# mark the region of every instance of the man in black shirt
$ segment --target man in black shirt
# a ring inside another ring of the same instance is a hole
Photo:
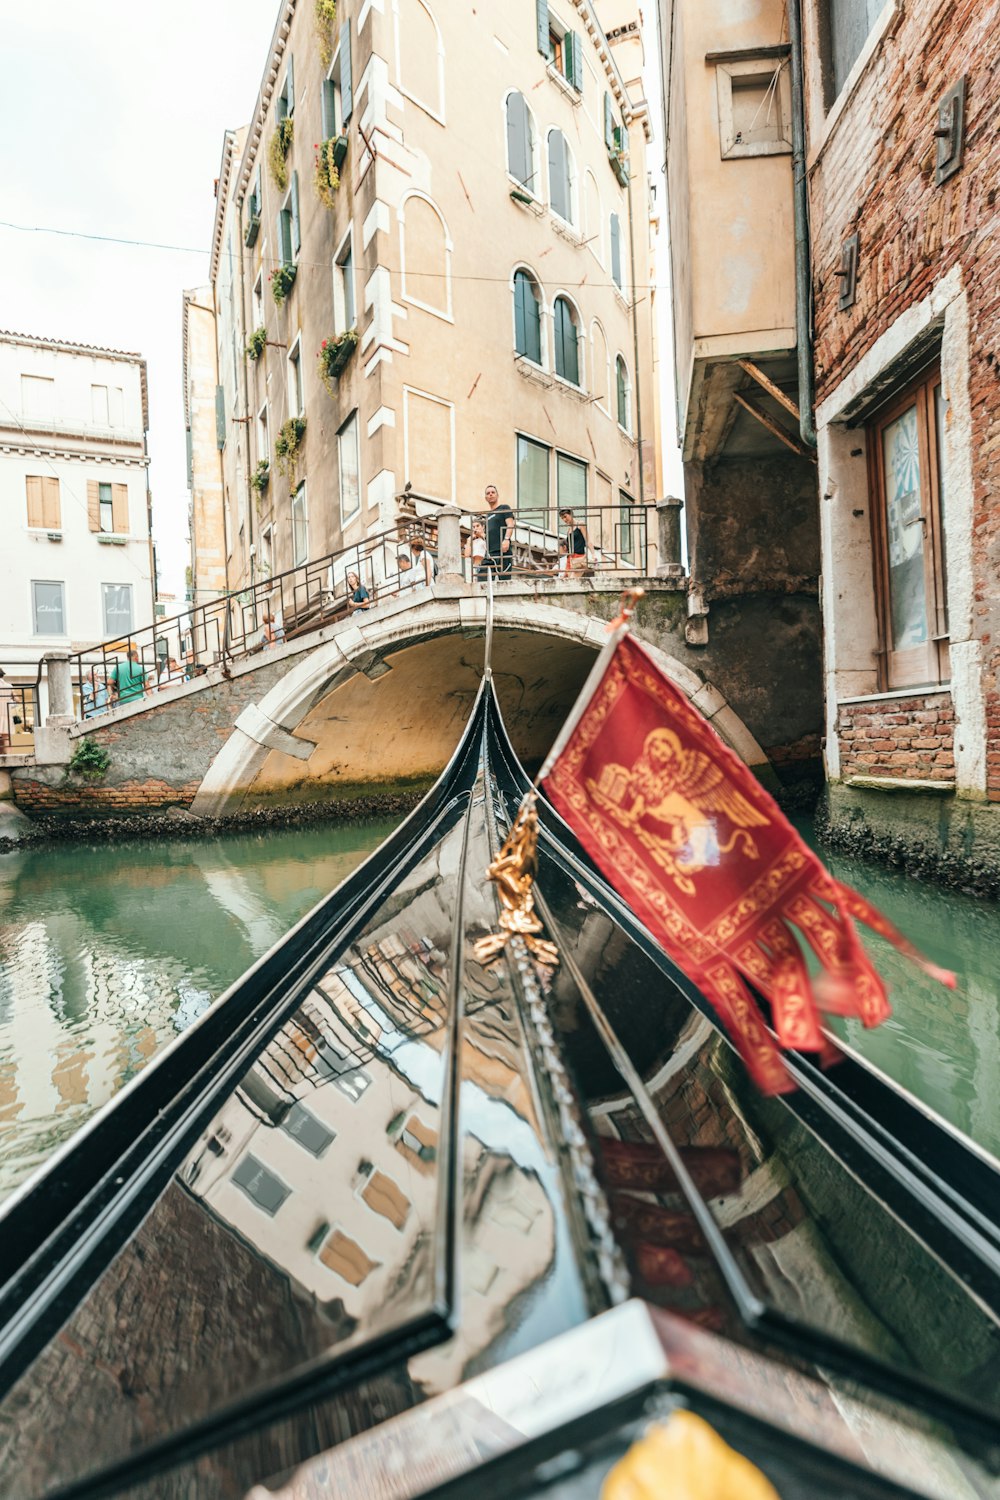
[[[508,505],[500,503],[497,487],[491,484],[486,487],[485,498],[489,509],[485,519],[486,533],[486,553],[484,564],[502,577],[511,573],[513,560],[512,547],[514,524],[514,513]]]

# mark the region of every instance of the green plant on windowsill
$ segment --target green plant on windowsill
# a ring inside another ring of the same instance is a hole
[[[318,355],[318,373],[329,394],[334,395],[334,380],[338,379],[357,345],[358,341],[358,330],[354,328],[345,332],[335,339],[324,340]]]
[[[292,417],[285,422],[280,429],[275,440],[274,449],[275,460],[279,472],[288,478],[291,489],[294,491],[298,456],[306,432],[306,419],[299,417]]]
[[[339,143],[343,141],[346,147],[346,137],[333,137],[317,143],[314,161],[314,188],[319,201],[328,209],[332,211],[336,203],[336,195],[340,182],[338,155]],[[343,160],[343,151],[339,159]]]
[[[276,187],[283,191],[287,186],[288,179],[287,166],[287,158],[294,138],[294,122],[290,117],[280,120],[270,141],[268,159],[270,173]]]
[[[248,358],[253,361],[257,361],[264,353],[267,341],[266,328],[262,325],[255,329],[248,338],[246,345],[246,353]]]
[[[268,460],[260,460],[250,478],[250,486],[260,497],[267,488],[270,476],[270,468]]]
[[[269,273],[268,279],[271,287],[273,299],[277,305],[281,305],[287,298],[296,279],[297,267],[294,262],[284,262]]]
[[[110,754],[91,737],[83,737],[76,744],[72,752],[68,766],[68,773],[77,776],[86,781],[96,782],[103,778],[110,764]]]
[[[324,70],[329,67],[332,61],[334,46],[334,28],[337,11],[336,0],[315,0],[314,11],[314,26],[317,45]]]

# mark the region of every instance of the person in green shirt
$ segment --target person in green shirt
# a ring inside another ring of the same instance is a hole
[[[111,672],[109,681],[113,684],[117,702],[122,703],[144,698],[145,673],[138,660],[138,652],[131,647],[124,662],[118,662]]]

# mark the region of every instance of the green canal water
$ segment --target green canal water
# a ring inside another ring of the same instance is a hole
[[[116,848],[76,846],[0,856],[0,1198],[7,1194],[86,1119],[369,853],[394,825],[391,820],[235,836],[202,845],[188,841]],[[951,993],[934,984],[875,938],[870,945],[891,986],[895,1015],[875,1032],[842,1022],[843,1035],[865,1056],[993,1154],[1000,1154],[1000,916],[995,906],[836,857],[829,861],[837,876],[857,885],[933,958],[959,972],[959,988]]]

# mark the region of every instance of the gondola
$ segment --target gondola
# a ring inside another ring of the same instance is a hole
[[[94,1500],[100,1496],[212,1500],[256,1494],[316,1495],[587,1494],[651,1415],[683,1402],[701,1413],[772,1475],[781,1496],[928,1495],[964,1500],[1000,1494],[1000,1168],[855,1057],[824,1073],[803,1055],[789,1059],[799,1090],[777,1099],[760,1097],[696,988],[658,949],[551,808],[541,805],[537,904],[562,963],[548,978],[516,944],[495,963],[479,963],[474,943],[496,929],[497,901],[485,873],[530,783],[508,741],[488,670],[461,743],[435,788],[391,837],[48,1162],[0,1211],[0,1493],[11,1500]]]

